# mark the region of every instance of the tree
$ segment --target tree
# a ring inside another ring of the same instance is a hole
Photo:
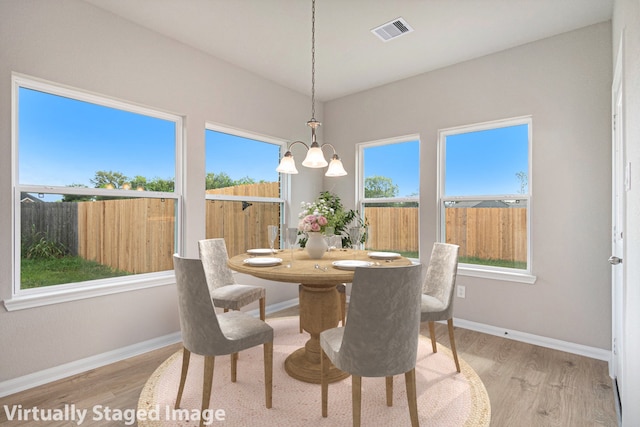
[[[62,198],[61,202],[74,202],[93,201],[94,197],[93,196],[81,195],[65,194]],[[84,188],[88,188],[86,185],[82,184],[75,184],[75,183],[67,186],[67,187]]]
[[[248,177],[244,177],[237,180],[233,180],[227,173],[223,172],[216,174],[212,172],[206,173],[206,178],[205,185],[207,190],[212,189],[230,187],[238,185],[255,184],[255,179]]]
[[[254,184],[255,182],[255,180],[254,179],[247,176],[244,177],[234,181],[234,185],[243,185]],[[265,181],[261,181],[259,182],[263,182]]]
[[[520,171],[515,174],[517,178],[520,182],[520,188],[519,193],[521,194],[525,194],[528,184],[528,178],[527,174],[523,171]]]
[[[229,175],[223,172],[216,174],[210,172],[206,174],[205,183],[205,187],[208,191],[208,189],[222,188],[233,186],[233,180],[229,176]]]
[[[150,180],[143,176],[137,175],[132,179],[120,172],[108,171],[97,171],[93,179],[89,179],[95,188],[104,188],[123,189],[140,190],[164,192],[173,192],[175,188],[175,180],[170,178],[166,179],[156,177]],[[254,184],[256,181],[252,178],[248,177],[244,177],[234,181],[227,173],[222,172],[218,174],[207,173],[206,178],[206,189],[230,187],[238,185]],[[77,196],[69,195],[67,201],[75,201],[92,200],[95,198],[81,198],[85,196]],[[107,199],[112,199],[102,196],[94,199],[100,200]],[[73,184],[69,186],[83,187],[87,187],[80,184]]]
[[[111,188],[118,189],[123,187],[130,179],[120,172],[106,171],[97,171],[94,178],[89,181],[94,184],[95,188]]]
[[[166,192],[170,192],[174,191],[175,183],[173,179],[164,179],[156,177],[149,181],[145,176],[136,175],[132,180],[128,177],[120,172],[106,171],[98,171],[93,179],[89,180],[94,184],[96,188],[103,188],[126,189]]]
[[[171,192],[173,192],[175,187],[175,182],[171,179],[167,179],[155,178],[148,182],[145,188],[148,191]],[[136,189],[138,187],[132,187],[132,189]]]
[[[138,175],[131,180],[130,184],[130,188],[133,190],[147,190],[147,186],[148,186],[146,177]]]
[[[394,184],[391,178],[379,176],[373,176],[365,178],[365,198],[389,198],[396,197],[399,191],[399,186]]]

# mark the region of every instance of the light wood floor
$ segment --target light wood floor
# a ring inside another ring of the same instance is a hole
[[[617,426],[612,387],[605,362],[472,331],[456,328],[455,334],[458,353],[480,376],[490,396],[492,416],[491,427],[557,426],[562,427]],[[0,399],[0,424],[11,426],[66,426],[70,423],[7,422],[4,405],[20,405],[24,408],[63,408],[65,404],[75,404],[77,408],[92,408],[95,404],[114,409],[135,409],[143,386],[154,370],[167,358],[181,348],[180,343],[165,348]],[[437,342],[449,347],[446,325],[437,324]],[[86,421],[81,426],[124,426],[124,422]],[[297,315],[297,307],[276,313],[268,317]],[[426,324],[421,333],[428,337]],[[90,409],[88,418],[92,417]]]

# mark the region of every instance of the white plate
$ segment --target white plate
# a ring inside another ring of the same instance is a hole
[[[355,270],[356,267],[369,267],[373,264],[372,262],[357,260],[339,260],[332,263],[333,266],[339,269],[348,270]]]
[[[249,258],[244,260],[244,264],[245,263],[252,266],[272,266],[280,264],[282,262],[282,258],[264,257],[260,257],[258,258]]]
[[[275,251],[276,250],[273,251],[269,248],[259,248],[255,249],[250,249],[246,251],[248,254],[253,255],[272,255]]]
[[[398,253],[388,252],[372,252],[368,253],[368,256],[375,259],[393,259],[400,258],[403,256],[402,255]]]

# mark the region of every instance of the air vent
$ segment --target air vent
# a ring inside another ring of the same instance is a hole
[[[414,31],[412,27],[402,18],[400,17],[373,29],[370,31],[373,33],[385,42],[392,40],[403,35]]]

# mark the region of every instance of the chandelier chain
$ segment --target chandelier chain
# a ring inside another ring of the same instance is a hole
[[[311,97],[312,109],[311,114],[312,120],[315,120],[315,0],[312,0],[312,47],[311,51],[312,55],[312,70],[311,68],[312,80]]]
[[[301,144],[307,149],[307,155],[301,165],[312,168],[322,168],[328,166],[325,176],[332,177],[338,177],[347,175],[347,174],[337,154],[334,146],[327,143],[319,144],[316,139],[316,130],[322,124],[315,119],[315,0],[312,0],[311,52],[312,59],[311,64],[311,119],[306,123],[311,129],[311,145],[299,140],[292,142],[285,153],[276,169],[279,173],[290,174],[298,174],[291,150],[294,145]],[[322,147],[330,147],[334,151],[329,164],[322,151]]]

